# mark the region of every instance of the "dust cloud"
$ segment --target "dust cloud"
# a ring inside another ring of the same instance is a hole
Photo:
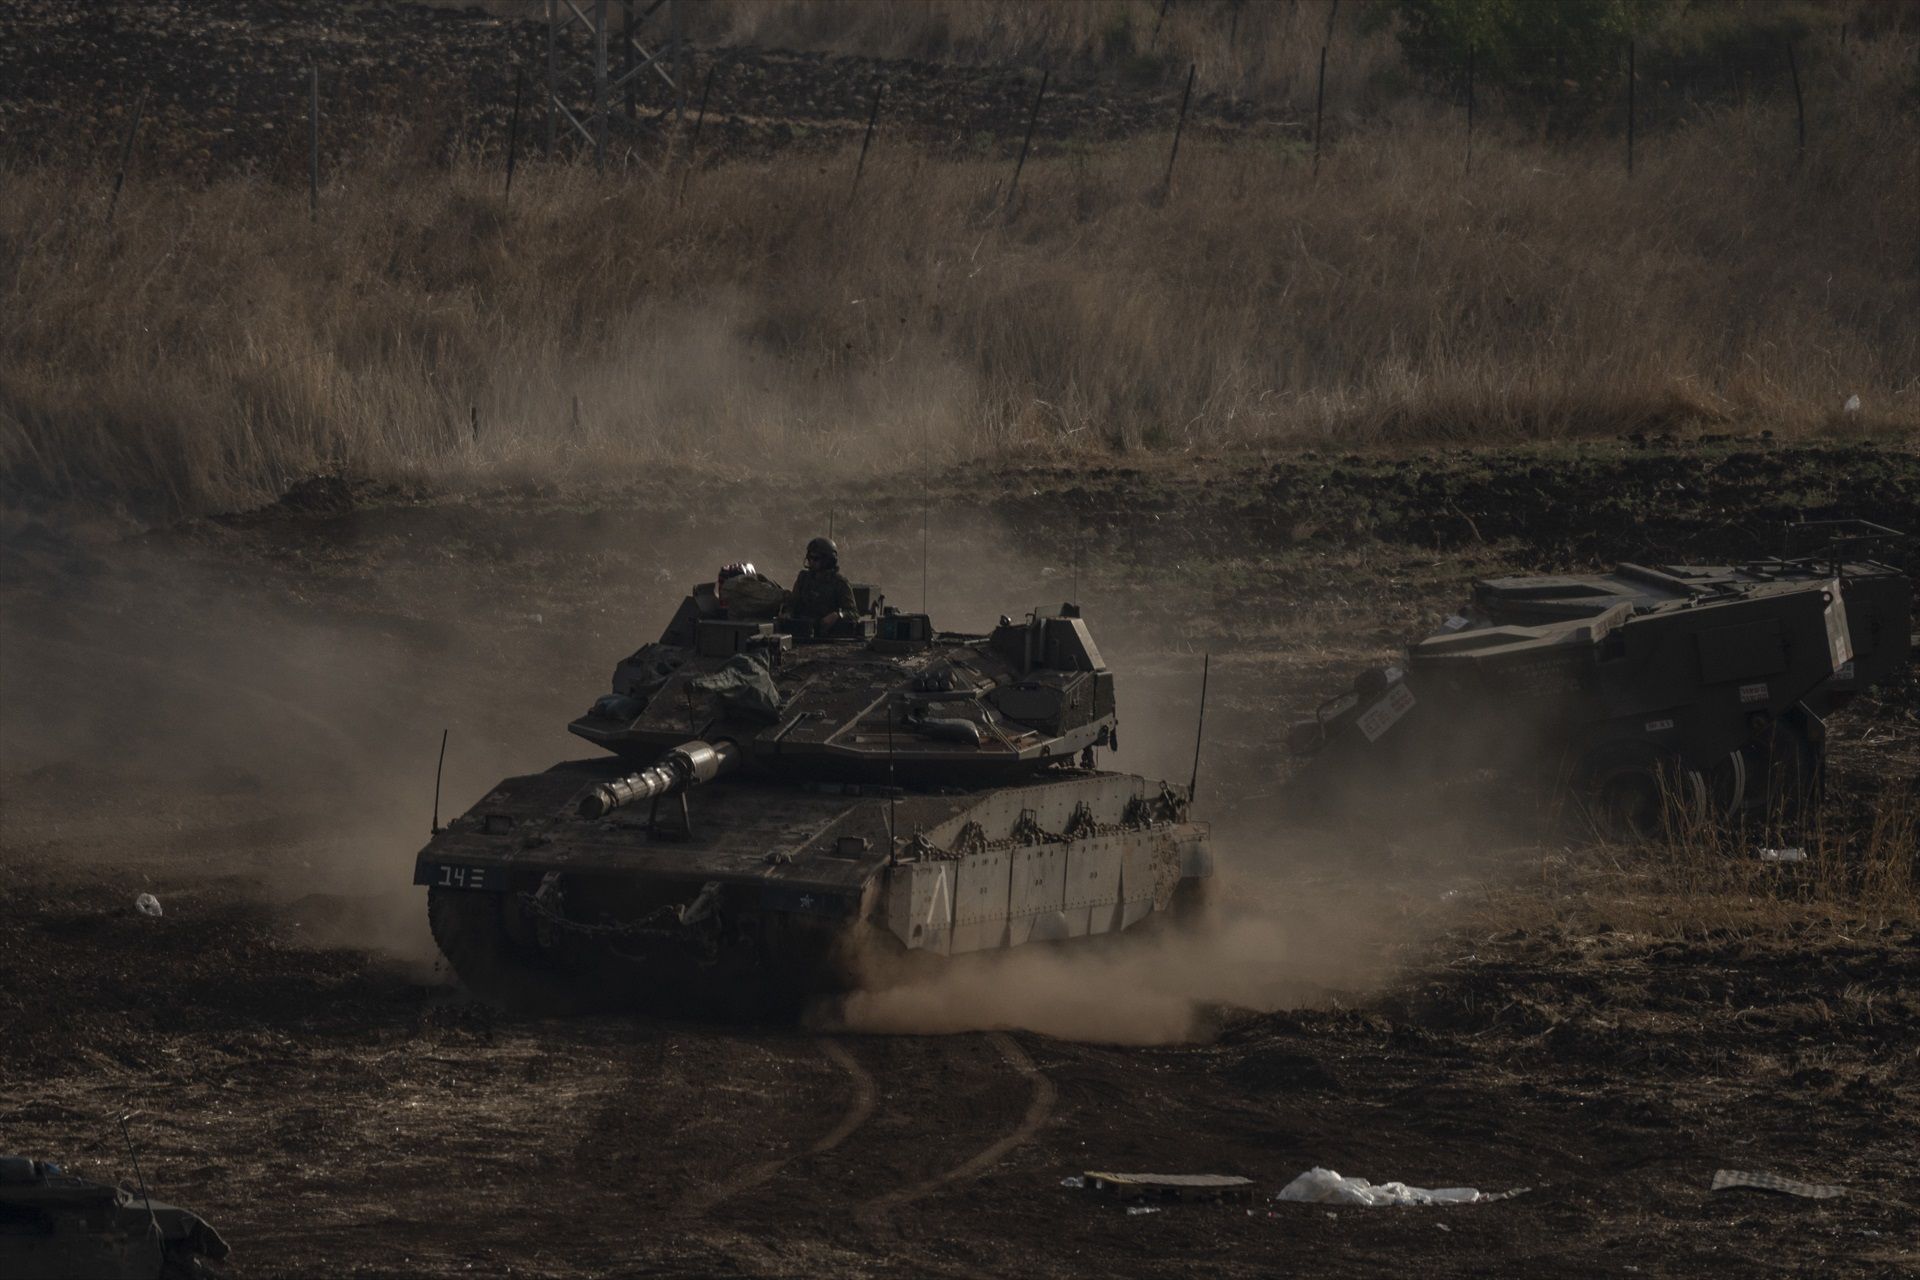
[[[439,460],[449,472],[549,480],[559,473],[601,473],[631,479],[654,466],[709,465],[770,475],[805,476],[810,484],[917,469],[965,455],[974,436],[962,408],[980,400],[976,377],[930,340],[889,335],[884,359],[833,364],[796,377],[790,353],[821,341],[812,325],[775,313],[736,291],[713,290],[697,306],[666,304],[631,315],[607,341],[607,354],[571,355],[545,345],[513,353],[511,374],[499,377],[477,408],[483,427],[470,451]],[[885,323],[868,316],[870,299],[844,298],[852,332],[870,336]]]
[[[0,850],[97,870],[190,910],[209,896],[241,896],[317,945],[376,949],[428,971],[437,965],[411,863],[428,834],[441,729],[450,730],[439,809],[443,820],[464,811],[499,779],[592,753],[563,727],[601,692],[617,659],[657,634],[688,585],[743,557],[785,581],[807,537],[833,529],[849,576],[882,585],[891,604],[928,610],[943,629],[986,630],[998,616],[1078,599],[1120,685],[1121,748],[1100,763],[1185,785],[1194,762],[1202,653],[1187,606],[1160,589],[1147,609],[1124,576],[1082,572],[1073,541],[946,500],[931,511],[804,484],[783,493],[711,481],[568,506],[487,497],[88,541],[11,529],[0,568]],[[868,971],[871,984],[826,1014],[837,1026],[895,1033],[1017,1026],[1077,1039],[1140,1043],[1194,1039],[1221,1007],[1273,1009],[1368,987],[1405,933],[1395,906],[1363,878],[1317,894],[1302,888],[1300,869],[1329,853],[1292,836],[1271,801],[1272,672],[1232,654],[1212,667],[1197,816],[1214,821],[1221,877],[1210,916],[1190,927],[960,959],[934,973]]]
[[[431,617],[369,575],[330,582],[203,558],[201,549],[133,539],[35,570],[30,597],[15,589],[0,628],[0,844],[76,870],[126,880],[126,897],[149,887],[185,912],[235,894],[285,918],[297,938],[382,951],[423,966],[434,960],[410,856],[429,836],[440,729],[451,729],[440,813],[456,813],[502,774],[544,767],[563,754],[563,721],[589,694],[540,675],[568,667],[571,646],[562,636],[521,636],[518,681],[488,677],[502,666],[489,632],[465,606]]]
[[[1283,895],[1283,877],[1262,878],[1230,849],[1218,849],[1222,871],[1205,909],[1177,920],[1151,920],[1120,936],[975,954],[928,965],[905,965],[897,958],[864,957],[862,988],[815,1011],[812,1019],[820,1028],[883,1034],[937,1034],[996,1029],[1023,1029],[1070,1040],[1123,1044],[1167,1044],[1207,1039],[1224,1014],[1326,1004],[1364,994],[1390,977],[1407,926],[1395,904],[1363,886]]]

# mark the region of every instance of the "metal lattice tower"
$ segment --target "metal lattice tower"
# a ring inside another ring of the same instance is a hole
[[[562,119],[592,148],[597,169],[604,170],[610,117],[616,95],[623,95],[629,121],[635,116],[635,90],[641,78],[657,74],[671,93],[676,127],[681,123],[685,104],[683,67],[685,44],[681,23],[681,0],[617,0],[620,30],[613,31],[616,0],[547,0],[545,150],[551,155]],[[577,25],[586,33],[586,57],[563,50],[561,36]],[[618,53],[621,65],[617,72],[610,65],[610,44]]]

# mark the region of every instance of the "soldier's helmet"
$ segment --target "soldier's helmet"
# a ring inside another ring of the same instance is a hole
[[[837,566],[838,550],[836,543],[828,537],[815,537],[806,546],[806,558],[811,559],[817,557],[826,562],[829,567]]]

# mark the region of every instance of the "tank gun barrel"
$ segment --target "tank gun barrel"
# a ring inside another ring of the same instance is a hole
[[[712,744],[696,738],[669,750],[658,763],[641,770],[593,787],[580,801],[578,812],[584,818],[598,818],[618,808],[644,800],[677,793],[711,781],[739,765],[742,754],[734,742],[723,740]]]

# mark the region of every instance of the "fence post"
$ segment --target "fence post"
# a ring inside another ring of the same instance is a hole
[[[142,119],[148,88],[143,85],[137,98],[128,131],[123,145],[106,215],[106,224],[111,224],[133,151],[137,135]]]
[[[621,0],[623,13],[622,42],[622,80],[625,86],[624,93],[625,114],[630,123],[636,119],[636,78],[634,74],[634,0]]]
[[[1043,72],[1042,80],[1033,103],[1014,172],[1009,187],[1008,195],[1005,207],[1010,213],[1013,209],[1017,186],[1027,156],[1037,120],[1037,116],[1050,78],[1050,68],[1045,68]]]
[[[1320,50],[1317,82],[1313,140],[1312,173],[1317,177],[1321,148],[1321,138],[1327,46],[1323,43]]]
[[[546,0],[546,50],[547,58],[546,81],[546,98],[543,111],[544,135],[542,152],[543,158],[551,159],[556,137],[556,101],[558,89],[557,0]]]
[[[516,64],[515,88],[513,106],[510,118],[510,132],[503,202],[510,199],[511,187],[517,160],[518,129],[520,117],[525,75],[524,65]]]
[[[677,132],[684,124],[686,47],[680,0],[668,0],[668,19],[672,52],[672,84],[674,92],[674,127]]]
[[[309,158],[310,221],[317,222],[317,212],[319,177],[319,103],[317,65],[317,61],[310,63],[309,126],[310,153]]]
[[[1636,109],[1635,92],[1636,77],[1635,70],[1635,42],[1630,39],[1628,46],[1627,121],[1626,142],[1626,167],[1628,176],[1631,177],[1634,167]]]
[[[1155,24],[1150,37],[1149,48],[1149,53],[1153,52],[1157,46],[1157,40],[1160,33],[1161,27],[1172,0],[1162,0],[1157,13]]]
[[[873,99],[848,199],[849,206],[853,201],[860,183],[881,104],[885,81],[876,82]]]
[[[704,78],[696,115],[696,121],[690,140],[681,185],[675,201],[683,200],[697,159],[697,147],[703,125],[710,90],[718,65],[718,60],[710,63]]]
[[[608,16],[606,6],[607,0],[593,0],[595,32],[594,95],[595,123],[594,144],[596,173],[604,174],[608,137],[608,118],[610,114],[607,33]]]
[[[1326,28],[1320,52],[1316,89],[1316,101],[1313,146],[1312,175],[1317,178],[1321,149],[1321,136],[1323,112],[1325,74],[1328,49],[1335,29],[1340,0],[1331,0],[1328,13]]]
[[[1189,71],[1176,125],[1162,191],[1163,196],[1170,192],[1171,183],[1195,77],[1196,65],[1190,63]]]
[[[1474,84],[1475,59],[1473,49],[1470,45],[1468,52],[1466,79],[1466,138],[1465,175],[1470,178],[1475,107]]]
[[[1793,41],[1789,38],[1786,43],[1786,50],[1796,105],[1797,137],[1797,159],[1804,159],[1806,137],[1804,103]]]

